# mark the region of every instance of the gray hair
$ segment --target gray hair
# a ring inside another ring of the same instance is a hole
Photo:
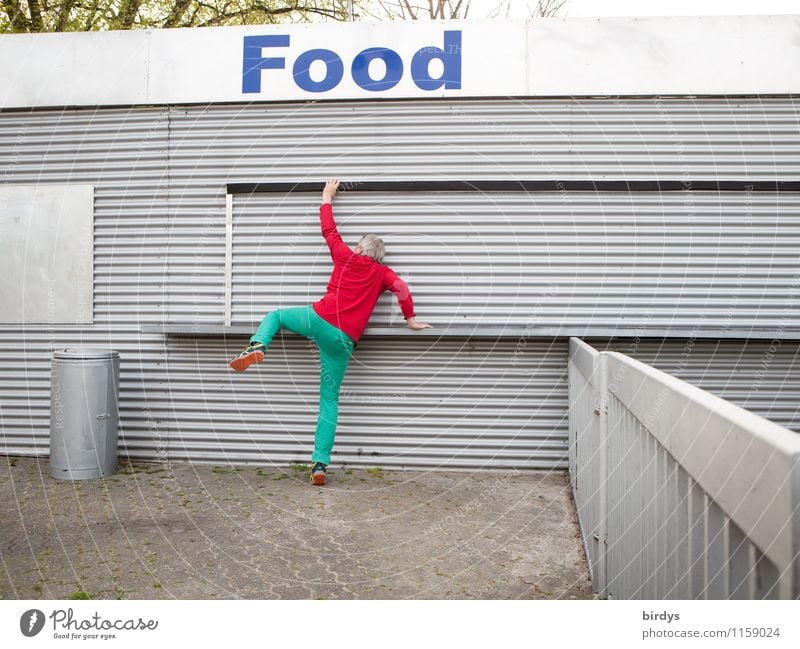
[[[361,248],[364,255],[368,256],[375,260],[376,262],[381,263],[385,254],[385,248],[383,240],[377,236],[372,234],[367,234],[361,238],[358,244]]]

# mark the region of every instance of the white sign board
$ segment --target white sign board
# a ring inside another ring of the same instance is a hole
[[[563,96],[582,95],[677,95],[789,94],[800,91],[800,15],[697,16],[622,18],[585,18],[529,21],[528,46],[528,72],[531,94]]]
[[[612,95],[800,93],[800,49],[797,45],[800,16],[715,16],[501,20],[409,21],[275,25],[64,34],[0,35],[0,108],[243,102],[297,100]]]

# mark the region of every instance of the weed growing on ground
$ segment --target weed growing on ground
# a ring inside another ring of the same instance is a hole
[[[83,589],[80,589],[67,596],[67,599],[74,600],[89,600],[93,597]]]

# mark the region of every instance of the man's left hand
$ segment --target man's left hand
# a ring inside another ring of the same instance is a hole
[[[407,319],[407,328],[414,330],[420,330],[426,328],[432,328],[432,325],[422,322],[417,321],[415,317]]]
[[[340,180],[334,178],[327,181],[322,193],[322,203],[331,203],[334,197],[337,192]]]

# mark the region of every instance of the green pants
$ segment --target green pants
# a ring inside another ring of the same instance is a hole
[[[349,335],[320,317],[310,305],[306,307],[296,307],[275,310],[266,314],[256,332],[251,338],[251,342],[259,342],[268,347],[275,334],[282,328],[288,329],[313,341],[319,349],[321,374],[319,410],[315,438],[315,446],[312,456],[312,462],[330,463],[330,453],[333,446],[338,416],[338,406],[340,387],[355,345],[353,340]]]

